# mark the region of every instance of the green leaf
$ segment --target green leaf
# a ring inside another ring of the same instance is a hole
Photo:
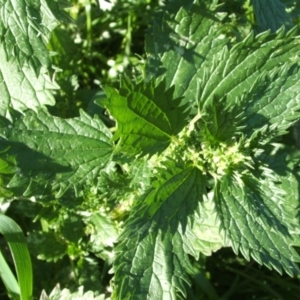
[[[152,29],[148,31],[146,38],[146,51],[148,56],[146,69],[148,77],[155,78],[159,81],[165,78],[166,82],[166,87],[175,86],[174,97],[180,97],[184,96],[184,103],[188,103],[191,105],[195,102],[198,80],[204,76],[198,74],[199,70],[209,67],[213,60],[213,56],[221,51],[223,47],[228,41],[222,33],[222,28],[220,20],[223,15],[216,12],[217,1],[196,1],[188,0],[186,1],[170,1],[162,13],[156,15]]]
[[[24,117],[1,129],[0,134],[6,140],[0,140],[5,147],[9,146],[9,154],[16,156],[18,171],[11,180],[8,186],[18,192],[26,196],[33,195],[43,195],[49,187],[56,192],[56,196],[59,197],[68,189],[73,186],[76,190],[82,184],[87,181],[95,179],[100,170],[104,168],[110,159],[112,150],[111,133],[102,122],[97,118],[92,118],[83,112],[81,112],[80,117],[66,120],[51,116],[42,111],[37,114],[32,111],[28,111]]]
[[[20,292],[20,300],[30,300],[32,296],[32,268],[30,256],[27,246],[26,240],[20,227],[10,218],[0,213],[0,233],[3,234],[8,244],[12,254],[16,270]],[[8,288],[10,288],[10,284],[13,284],[13,282],[6,283],[9,284]],[[1,274],[2,276],[6,274]]]
[[[297,232],[299,227],[299,174],[297,174],[299,163],[299,159],[292,158],[295,154],[299,156],[300,153],[298,149],[294,149],[282,144],[274,144],[277,146],[269,149],[266,147],[265,151],[260,156],[260,165],[266,167],[265,171],[272,170],[272,176],[276,183],[277,188],[279,187],[285,193],[284,200],[286,200],[277,203],[278,207],[277,210],[278,214],[277,217],[280,221],[283,224],[288,228],[290,232]],[[262,197],[266,197],[266,201],[272,201],[275,188],[267,181],[261,181],[263,192]],[[300,240],[300,234],[294,236],[299,243]],[[264,175],[267,176],[268,172]]]
[[[277,179],[276,174],[266,167],[262,166],[260,172],[263,174],[243,175],[226,175],[221,181],[217,183],[214,190],[215,194],[214,197],[218,214],[221,221],[221,227],[224,231],[225,236],[228,241],[236,253],[240,251],[248,261],[252,256],[258,263],[263,264],[271,269],[275,268],[280,274],[283,270],[290,275],[299,274],[300,271],[296,263],[300,262],[300,258],[296,251],[292,248],[293,240],[290,229],[294,227],[294,221],[291,217],[290,211],[289,202],[293,201],[283,189],[281,185],[276,183]]]
[[[196,252],[201,253],[208,256],[221,248],[229,245],[224,242],[224,232],[220,232],[220,221],[217,215],[214,202],[210,199],[206,199],[200,206],[201,215],[196,215],[195,213],[190,233],[188,236],[188,239]]]
[[[164,174],[167,178],[161,177],[161,185],[145,194],[139,205],[135,209],[133,214],[129,219],[120,238],[120,245],[116,248],[115,273],[115,284],[114,299],[176,299],[177,291],[185,296],[185,287],[189,282],[186,270],[193,271],[187,255],[198,257],[200,253],[194,248],[193,241],[188,237],[195,236],[191,229],[195,215],[199,214],[199,204],[202,200],[205,192],[205,179],[197,168],[191,167],[174,173],[170,170]]]
[[[277,75],[282,81],[286,81],[286,77],[297,61],[297,56],[299,40],[298,29],[295,28],[285,35],[283,30],[279,31],[276,35],[271,35],[267,32],[261,34],[256,37],[252,33],[246,37],[244,41],[238,43],[229,50],[226,46],[218,55],[213,58],[210,68],[199,70],[198,75],[200,79],[201,91],[198,101],[201,108],[216,95],[227,95],[227,101],[231,103],[244,94],[252,92],[250,96],[256,96],[255,91],[257,89],[265,91],[269,88],[273,78]],[[287,95],[289,103],[291,97],[288,91],[282,90],[281,93],[282,98]],[[251,103],[256,102],[249,97]],[[286,64],[286,66],[281,65]]]
[[[2,157],[0,157],[0,197],[3,197],[7,199],[13,197],[13,193],[7,189],[7,183],[8,183],[10,179],[10,175],[14,174],[18,169],[17,168],[15,157],[7,153],[8,149],[8,148],[1,151],[0,155],[2,155]]]
[[[218,14],[212,15],[216,7],[216,0],[209,5],[203,0],[200,4],[195,1],[191,4],[181,8],[175,13],[170,14],[167,9],[164,13],[159,14],[147,39],[148,62],[147,66],[150,77],[157,77],[158,82],[165,78],[166,86],[175,85],[174,97],[184,97],[183,103],[189,103],[192,107],[197,103],[201,115],[209,114],[214,99],[225,102],[224,107],[238,106],[237,111],[241,112],[245,110],[244,119],[245,132],[248,136],[255,130],[270,122],[280,134],[299,117],[299,66],[298,68],[299,31],[297,27],[293,28],[286,35],[283,28],[273,35],[266,31],[255,37],[252,31],[242,42],[236,44],[231,48],[227,47],[228,42],[222,32],[220,24],[217,19]]]
[[[137,160],[136,160],[130,164],[128,172],[131,179],[130,184],[131,187],[139,188],[140,189],[145,190],[151,186],[151,180],[153,176],[153,168],[149,162],[148,158],[146,156],[145,158]]]
[[[117,129],[113,139],[119,140],[118,147],[118,151],[131,155],[135,155],[140,154],[144,155],[148,154],[152,155],[158,152],[162,152],[170,144],[172,137],[180,132],[184,126],[187,115],[186,106],[180,106],[181,98],[174,99],[173,94],[174,88],[165,89],[165,85],[163,81],[156,87],[153,80],[147,84],[143,83],[133,84],[125,79],[119,92],[112,88],[106,86],[105,90],[107,97],[106,101],[101,102],[110,112],[117,122]]]
[[[240,136],[243,130],[244,114],[240,110],[243,103],[243,98],[236,101],[235,105],[228,105],[226,102],[226,97],[220,99],[215,97],[206,105],[205,110],[196,124],[197,129],[201,136],[202,140],[211,144],[223,142],[227,143],[232,142],[234,137]],[[230,119],[230,122],[227,121]]]
[[[43,67],[37,76],[34,71],[26,65],[19,67],[16,61],[16,58],[13,58],[8,61],[5,57],[4,50],[0,48],[0,102],[0,116],[4,116],[11,119],[11,114],[10,110],[14,109],[21,112],[29,108],[36,110],[37,107],[48,105],[54,105],[55,101],[51,91],[58,88],[58,87],[50,78],[46,71]]]
[[[64,216],[66,219],[62,221],[60,232],[64,239],[69,242],[76,244],[80,244],[79,243],[84,235],[84,224],[82,220],[82,217],[77,215],[73,213],[69,213]]]
[[[36,231],[30,233],[28,237],[28,241],[32,255],[37,257],[39,259],[44,260],[48,262],[55,262],[60,259],[61,259],[67,254],[68,246],[65,240],[64,240],[54,233],[52,232],[48,232]]]
[[[90,240],[91,238],[91,245],[94,252],[99,252],[105,248],[106,247],[114,247],[112,246],[116,243],[118,236],[118,232],[116,226],[110,218],[106,215],[104,216],[103,214],[99,213],[94,213],[89,219],[89,223],[92,224],[93,230],[92,229]]]
[[[15,157],[7,154],[2,158],[0,158],[0,174],[14,174],[17,170]],[[9,150],[7,149],[0,154],[3,154]]]
[[[70,17],[62,9],[69,5],[67,1],[63,0],[54,1],[48,0],[43,1],[39,0],[0,0],[0,30],[1,52],[5,50],[5,56],[1,55],[1,66],[3,62],[3,57],[7,58],[4,60],[14,61],[19,68],[28,67],[38,75],[42,66],[49,67],[51,62],[50,61],[49,53],[46,46],[50,33],[61,21],[70,21]]]
[[[247,134],[252,133],[255,129],[260,128],[267,124],[272,125],[278,135],[284,134],[289,127],[300,117],[299,108],[300,110],[300,93],[299,89],[300,79],[300,68],[295,65],[290,67],[287,63],[268,76],[263,76],[259,79],[262,83],[255,84],[250,93],[249,94],[252,98],[244,108],[245,128],[244,132]]]
[[[255,18],[255,24],[254,28],[256,33],[260,33],[269,29],[273,32],[277,31],[283,24],[287,28],[291,27],[291,21],[285,9],[285,5],[279,0],[266,0],[262,2],[258,0],[251,0],[253,7]]]
[[[70,290],[66,289],[61,290],[59,284],[51,291],[51,292],[49,296],[46,294],[45,290],[43,290],[39,300],[72,300],[76,299],[93,300],[103,300],[107,299],[104,294],[100,294],[102,295],[95,296],[93,291],[89,291],[85,292],[83,286],[80,286],[76,292],[70,292]]]

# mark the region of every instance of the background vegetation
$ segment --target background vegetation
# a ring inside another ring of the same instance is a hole
[[[50,197],[39,201],[32,199],[16,199],[10,203],[2,200],[0,209],[15,220],[27,235],[33,262],[34,282],[34,295],[37,300],[43,288],[49,294],[58,282],[61,287],[77,292],[79,285],[98,294],[110,295],[109,283],[113,275],[109,273],[113,258],[112,249],[127,213],[126,202],[122,205],[114,203],[115,194],[107,195],[102,193],[101,186],[104,182],[99,182],[96,186],[91,183],[76,198],[74,192],[69,192],[58,200]],[[72,0],[73,6],[67,10],[73,19],[74,23],[62,25],[53,32],[49,45],[52,51],[53,75],[61,88],[56,94],[56,105],[48,108],[51,113],[64,118],[77,116],[80,107],[90,114],[98,113],[108,125],[113,126],[113,121],[93,102],[103,96],[101,85],[118,86],[120,73],[138,77],[143,73],[144,49],[144,36],[154,10],[162,6],[160,0],[128,0],[116,1]],[[205,276],[193,278],[193,289],[187,299],[206,299],[208,293],[214,299],[299,299],[300,290],[299,279],[293,279],[285,275],[280,275],[234,254],[231,249],[225,248],[208,257],[200,257],[201,263],[195,261],[194,265],[206,263]],[[232,42],[242,39],[256,25],[250,1],[228,0],[223,3],[228,15],[225,20],[224,33],[232,37]],[[295,24],[300,23],[299,2],[285,0],[286,4]],[[6,290],[0,285],[0,299],[6,299]],[[115,223],[105,223],[105,217],[109,213]],[[287,143],[295,143],[292,134],[286,137]],[[1,249],[5,249],[4,241],[0,239]],[[88,218],[95,212],[99,214],[94,218]],[[4,254],[10,261],[8,249]],[[106,230],[97,230],[101,225]]]

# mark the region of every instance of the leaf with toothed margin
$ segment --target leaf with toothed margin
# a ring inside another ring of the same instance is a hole
[[[190,167],[183,170],[165,170],[158,179],[159,183],[154,189],[143,195],[143,199],[133,212],[125,226],[123,233],[120,238],[120,243],[116,250],[116,259],[114,264],[115,274],[114,282],[115,286],[113,299],[176,299],[176,293],[186,294],[186,286],[189,282],[187,271],[194,272],[189,260],[188,255],[199,257],[199,248],[194,247],[194,242],[197,238],[192,229],[194,218],[202,213],[199,208],[205,193],[205,178],[197,168]]]
[[[299,167],[299,157],[300,153],[298,149],[282,144],[277,143],[270,149],[272,150],[264,151],[260,156],[260,161],[261,165],[265,165],[267,169],[271,169],[274,171],[271,176],[275,177],[276,184],[286,193],[282,199],[283,201],[277,203],[278,207],[277,210],[278,214],[278,218],[289,230],[293,237],[293,245],[300,246],[299,214],[299,200],[300,196],[299,183],[300,181],[298,165]],[[265,192],[262,196],[266,198],[267,201],[272,201],[273,197],[273,189],[268,187],[268,182],[264,180],[262,188]]]
[[[184,96],[184,103],[196,102],[197,82],[203,76],[198,73],[206,67],[210,66],[213,56],[221,51],[223,47],[228,41],[225,37],[222,32],[223,27],[220,21],[225,14],[216,13],[218,1],[202,1],[186,0],[184,1],[170,1],[166,4],[166,8],[162,12],[155,15],[153,25],[147,33],[146,38],[146,44],[147,60],[146,69],[148,78],[156,78],[158,82],[165,78],[167,88],[174,85],[175,86],[174,97],[180,97]]]
[[[157,15],[153,25],[147,36],[146,49],[148,56],[147,64],[148,76],[159,81],[164,78],[167,87],[175,85],[174,97],[183,97],[183,103],[190,103],[190,106],[197,107],[201,114],[206,114],[206,106],[210,105],[215,97],[225,100],[228,107],[239,106],[240,112],[245,111],[244,118],[245,134],[250,135],[255,130],[268,123],[274,124],[278,134],[282,134],[284,130],[299,118],[300,98],[299,86],[300,82],[299,55],[299,28],[295,27],[286,33],[283,27],[274,34],[264,32],[256,36],[252,32],[242,41],[229,48],[222,32],[222,27],[215,12],[217,5],[217,1],[195,1],[189,0],[176,11],[172,7],[173,1],[166,5],[166,9]],[[242,104],[236,101],[243,98]]]
[[[186,107],[181,105],[181,98],[174,99],[173,94],[174,88],[165,89],[165,85],[163,81],[156,87],[154,80],[147,83],[132,83],[124,78],[121,88],[119,92],[112,88],[108,87],[105,88],[107,99],[99,101],[98,104],[105,106],[116,120],[117,124],[117,128],[113,140],[118,140],[117,152],[125,153],[130,156],[141,154],[142,155],[159,153],[166,149],[171,142],[173,136],[179,133],[186,124],[186,118],[188,114]]]
[[[62,119],[51,116],[41,110],[38,114],[32,111],[27,112],[24,117],[20,117],[14,123],[4,126],[0,130],[0,140],[1,148],[8,148],[8,154],[15,157],[18,170],[9,182],[8,187],[14,190],[17,195],[19,193],[25,196],[36,195],[42,195],[50,190],[55,192],[57,197],[60,197],[65,191],[71,187],[77,188],[85,182],[91,180],[95,179],[101,169],[105,168],[110,159],[112,151],[111,134],[109,130],[102,122],[99,118],[92,118],[81,110],[80,117],[72,119]]]
[[[292,247],[294,240],[292,234],[292,230],[295,226],[294,219],[290,217],[289,202],[294,200],[286,196],[289,193],[283,189],[283,185],[278,184],[278,178],[275,173],[266,167],[262,167],[260,177],[258,171],[254,174],[236,175],[228,174],[222,178],[222,180],[216,184],[214,191],[214,197],[218,215],[221,221],[221,227],[224,231],[225,237],[236,253],[240,251],[248,261],[251,257],[259,263],[264,265],[271,269],[275,269],[282,274],[282,270],[291,275],[300,274],[299,268],[296,264],[300,262],[300,257]],[[239,175],[239,181],[235,178]]]

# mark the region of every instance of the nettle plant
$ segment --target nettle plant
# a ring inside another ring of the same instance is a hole
[[[118,214],[121,231],[115,251],[113,266],[114,276],[112,283],[114,299],[173,299],[186,297],[191,275],[199,272],[200,254],[207,255],[223,247],[232,247],[234,252],[276,271],[294,276],[300,273],[298,265],[300,258],[295,248],[300,245],[299,228],[298,158],[296,148],[282,143],[282,137],[300,117],[300,72],[299,63],[300,39],[298,27],[293,27],[280,1],[266,1],[263,5],[256,1],[252,3],[256,21],[255,33],[251,32],[239,43],[224,22],[225,15],[217,0],[211,1],[202,0],[168,1],[154,17],[153,24],[146,35],[146,60],[143,79],[121,78],[120,89],[104,86],[105,96],[95,101],[108,111],[115,121],[116,127],[108,128],[99,116],[91,116],[81,110],[80,116],[72,119],[64,119],[50,115],[44,105],[54,105],[54,93],[58,86],[49,76],[51,61],[46,43],[53,28],[68,18],[64,10],[65,1],[0,1],[1,24],[0,71],[1,107],[1,195],[9,198],[22,196],[42,203],[45,196],[59,198],[72,188],[78,196],[87,184],[97,186],[103,205],[112,208],[105,215],[109,222]],[[115,208],[111,207],[112,197]]]

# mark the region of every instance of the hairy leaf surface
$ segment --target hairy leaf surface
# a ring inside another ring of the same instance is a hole
[[[125,226],[124,232],[120,238],[121,242],[117,249],[117,255],[115,263],[115,299],[176,299],[176,292],[185,293],[185,284],[189,282],[186,271],[192,269],[188,258],[188,254],[198,257],[199,253],[194,247],[195,234],[192,230],[193,219],[199,212],[199,204],[202,200],[205,193],[205,179],[198,169],[192,167],[172,174],[172,170],[167,170],[166,177],[160,186],[146,194]]]
[[[59,189],[57,196],[62,195],[66,190],[72,186],[76,187],[82,183],[95,178],[100,170],[105,167],[110,158],[112,150],[112,145],[110,141],[111,134],[99,118],[94,119],[82,112],[79,118],[65,120],[47,115],[45,112],[41,111],[37,114],[31,111],[21,118],[13,124],[1,129],[1,134],[4,139],[1,143],[10,147],[9,152],[16,157],[18,171],[9,183],[9,187],[14,188],[20,188],[25,195],[30,195],[34,192],[39,195],[43,194],[42,188],[46,188],[49,185],[55,190]],[[26,191],[22,190],[27,186]]]

